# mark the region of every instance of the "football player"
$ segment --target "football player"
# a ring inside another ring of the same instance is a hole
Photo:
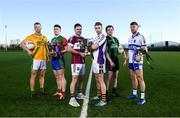
[[[85,42],[86,38],[85,40],[81,35],[82,31],[82,27],[81,24],[78,23],[74,25],[74,29],[75,35],[69,38],[68,42],[69,52],[73,53],[72,54],[71,60],[71,64],[72,80],[70,86],[70,93],[71,97],[69,103],[71,106],[76,107],[80,106],[76,99],[83,99],[84,97],[83,92],[82,94],[83,81],[85,73]],[[78,86],[78,90],[76,98],[75,97],[75,91],[76,83]]]
[[[66,84],[66,80],[64,75],[65,63],[64,52],[66,51],[65,49],[68,43],[67,44],[67,39],[60,35],[61,30],[61,26],[57,24],[55,25],[54,26],[54,33],[55,37],[51,40],[51,49],[50,53],[52,56],[51,64],[52,66],[53,72],[55,76],[57,85],[57,90],[55,94],[52,95],[59,97],[57,98],[60,100],[66,99],[65,98]]]
[[[108,25],[106,28],[107,37],[106,35],[107,43],[107,61],[108,59],[107,63],[108,77],[106,80],[107,97],[109,100],[108,92],[109,88],[109,84],[111,80],[113,85],[112,94],[115,97],[119,96],[118,92],[116,91],[117,85],[117,81],[119,70],[119,59],[118,57],[119,53],[122,53],[124,58],[124,66],[126,63],[126,54],[123,48],[122,47],[121,45],[120,47],[119,40],[115,37],[113,36],[114,28],[112,25]]]
[[[143,35],[138,32],[138,30],[139,26],[137,22],[132,22],[130,25],[130,30],[131,28],[132,35],[129,39],[128,44],[128,50],[129,68],[130,74],[132,86],[132,95],[131,95],[126,98],[130,99],[134,99],[138,97],[137,92],[138,85],[139,83],[141,94],[140,99],[137,103],[138,105],[142,105],[146,102],[145,97],[145,84],[143,76],[143,54],[138,50],[142,49],[146,51],[146,52],[148,51],[147,48],[145,39]]]
[[[91,39],[88,44],[89,48],[91,51],[93,56],[92,69],[92,70],[95,75],[97,91],[97,96],[93,97],[92,100],[101,100],[94,106],[99,107],[107,105],[106,96],[106,86],[104,80],[105,66],[106,60],[105,53],[107,41],[106,42],[106,37],[102,32],[103,26],[102,28],[102,23],[98,22],[96,22],[94,26],[97,36],[95,39]]]
[[[49,62],[48,51],[47,42],[48,40],[45,35],[42,34],[41,31],[42,28],[40,23],[39,22],[35,22],[37,23],[34,23],[34,27],[35,33],[32,34],[26,37],[20,44],[24,51],[25,50],[28,54],[28,55],[32,57],[33,58],[32,65],[31,75],[30,82],[30,86],[31,96],[32,98],[36,98],[37,97],[37,93],[35,91],[35,81],[38,73],[39,71],[39,77],[40,89],[40,93],[41,95],[45,95],[46,93],[44,89],[44,80],[46,67],[46,63],[47,59]],[[33,50],[29,50],[26,46],[26,42],[27,42],[30,41],[34,43],[34,48]]]

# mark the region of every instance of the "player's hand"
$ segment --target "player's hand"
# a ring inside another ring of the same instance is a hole
[[[85,57],[85,53],[80,52],[79,54],[83,57]]]
[[[50,64],[50,59],[49,60],[48,58],[47,63]]]
[[[113,63],[111,60],[110,65],[111,67],[115,67],[114,61]]]
[[[127,60],[125,60],[123,64],[124,67],[128,66],[127,65]]]
[[[28,51],[28,55],[32,57],[33,57],[33,52],[29,50]]]
[[[53,54],[54,57],[57,57],[57,53],[55,51]]]

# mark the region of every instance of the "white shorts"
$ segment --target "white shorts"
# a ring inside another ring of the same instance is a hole
[[[85,75],[85,64],[71,64],[71,69],[72,75]]]
[[[98,64],[97,62],[93,61],[92,64],[92,69],[93,73],[98,74],[105,73],[106,72],[105,65],[106,64]]]
[[[33,70],[45,70],[46,68],[46,60],[33,60],[32,67]]]

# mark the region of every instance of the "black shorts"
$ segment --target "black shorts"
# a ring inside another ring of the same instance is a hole
[[[106,66],[107,64],[106,69],[107,67],[107,71],[118,71],[120,67],[119,66],[119,58],[117,57],[115,58],[111,58],[113,62],[115,65],[115,67],[111,67],[109,61],[107,59],[106,63],[107,62]]]

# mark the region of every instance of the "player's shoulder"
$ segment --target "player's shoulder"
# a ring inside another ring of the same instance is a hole
[[[105,34],[102,33],[101,37],[104,38],[106,38]]]
[[[138,33],[138,37],[142,39],[145,39],[144,35],[140,33]]]
[[[119,41],[118,38],[113,36],[113,38],[117,41]]]
[[[71,35],[73,36],[70,36],[68,40],[72,40],[75,36],[76,35]]]
[[[26,36],[25,40],[28,40],[29,41],[34,39],[35,37],[35,35],[33,34],[29,34],[31,35]]]
[[[27,36],[27,38],[31,38],[35,37],[35,34],[31,34]]]
[[[46,35],[42,34],[41,35],[42,37],[47,38]]]

